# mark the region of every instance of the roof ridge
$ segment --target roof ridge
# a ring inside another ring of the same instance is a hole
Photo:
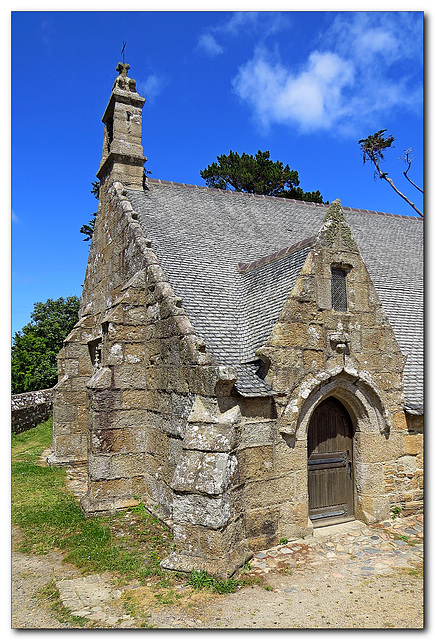
[[[237,268],[240,273],[246,273],[249,271],[287,256],[297,251],[313,244],[316,236],[310,236],[310,237],[302,240],[286,248],[281,249],[267,256],[262,257],[248,263],[237,263]]]
[[[203,185],[198,185],[186,183],[182,183],[154,178],[146,177],[146,183],[159,184],[165,186],[185,187],[183,188],[203,190],[215,193],[220,191],[220,195],[237,196],[242,196],[260,199],[270,199],[277,201],[316,207],[329,207],[329,204],[300,200],[289,198],[284,198],[277,196],[273,196],[257,194],[220,189]],[[397,218],[414,219],[422,222],[423,218],[416,216],[390,213],[358,208],[342,206],[343,211],[359,213],[379,215],[389,217]]]

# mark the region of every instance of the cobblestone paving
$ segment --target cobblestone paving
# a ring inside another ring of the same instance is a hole
[[[312,537],[297,540],[256,553],[250,564],[254,574],[260,575],[279,570],[283,571],[303,566],[314,569],[326,563],[329,565],[329,573],[334,577],[357,576],[368,576],[392,573],[392,569],[418,566],[423,560],[423,515],[418,515],[414,517],[400,518],[369,526],[357,521],[316,529]]]

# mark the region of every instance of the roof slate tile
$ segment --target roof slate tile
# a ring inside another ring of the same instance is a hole
[[[183,306],[199,336],[204,339],[211,354],[223,364],[241,365],[253,360],[256,350],[267,338],[291,290],[309,251],[313,237],[320,228],[328,205],[267,196],[231,192],[205,187],[148,179],[144,192],[128,190],[128,195],[140,223],[177,295],[183,298]],[[419,406],[423,404],[423,224],[420,218],[343,207],[353,234],[401,348],[407,356],[404,374],[405,395],[408,405]]]

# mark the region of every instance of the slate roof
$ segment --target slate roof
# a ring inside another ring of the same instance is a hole
[[[264,395],[272,392],[262,380],[255,387],[256,375],[254,366],[242,366],[255,361],[255,350],[264,344],[294,284],[323,220],[327,205],[270,197],[251,195],[149,179],[145,191],[128,190],[128,196],[143,228],[176,294],[183,298],[183,305],[198,334],[205,340],[208,350],[220,363],[236,365],[239,371],[238,390],[245,395]],[[344,211],[402,351],[407,355],[404,377],[406,401],[410,408],[421,412],[423,401],[423,229],[422,219],[343,207]]]

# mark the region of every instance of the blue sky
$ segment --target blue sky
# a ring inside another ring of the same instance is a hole
[[[147,98],[143,113],[143,147],[151,177],[187,183],[204,184],[198,172],[230,149],[240,153],[270,150],[272,160],[280,160],[299,172],[300,186],[307,191],[319,189],[325,200],[341,199],[342,205],[414,216],[413,210],[383,181],[373,179],[373,166],[363,165],[358,140],[382,128],[396,137],[395,148],[386,152],[385,169],[404,193],[422,210],[422,197],[403,177],[403,151],[412,147],[414,159],[410,176],[419,186],[423,186],[423,13],[415,12],[206,12],[19,11],[11,15],[11,84],[12,334],[29,321],[34,302],[81,293],[89,246],[78,231],[97,209],[97,202],[90,192],[101,158],[103,129],[101,121],[115,77],[123,40],[127,42],[125,56],[139,91]]]

